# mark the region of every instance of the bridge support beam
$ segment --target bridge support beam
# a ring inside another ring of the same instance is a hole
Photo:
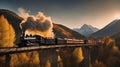
[[[5,67],[10,67],[10,62],[11,58],[10,54],[6,54],[5,57],[6,61],[5,59],[6,62]]]
[[[84,47],[83,48],[84,60],[84,67],[90,67],[91,62],[90,53],[90,47],[88,46],[86,46]]]

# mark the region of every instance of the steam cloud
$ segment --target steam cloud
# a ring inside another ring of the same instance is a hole
[[[27,13],[25,9],[21,8],[18,9],[20,16],[22,16],[24,19],[21,24],[21,29],[22,27],[23,32],[25,32],[25,34],[31,34],[36,35],[34,34],[40,35],[46,37],[54,37],[54,33],[52,31],[53,25],[51,19],[51,17],[46,17],[42,12],[38,12],[38,14],[36,16],[32,15],[31,16],[28,12]]]

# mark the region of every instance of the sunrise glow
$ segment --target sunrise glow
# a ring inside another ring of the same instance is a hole
[[[120,13],[116,13],[114,16],[115,19],[120,19]]]

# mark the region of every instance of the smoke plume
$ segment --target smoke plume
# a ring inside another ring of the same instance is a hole
[[[20,16],[22,16],[24,19],[21,24],[21,29],[22,27],[23,32],[25,32],[25,34],[42,35],[40,36],[47,37],[54,37],[54,33],[52,31],[53,25],[51,19],[51,17],[47,17],[43,14],[45,13],[39,12],[38,13],[36,16],[32,15],[31,15],[22,8],[20,8],[18,9]]]

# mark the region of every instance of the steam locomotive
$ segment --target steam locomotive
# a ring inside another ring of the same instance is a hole
[[[36,46],[35,45],[41,46],[44,45],[48,46],[46,45],[69,45],[67,44],[72,45],[75,44],[73,45],[80,44],[96,44],[97,42],[93,40],[88,40],[76,39],[62,38],[53,38],[47,37],[43,37],[39,35],[22,35],[20,38],[20,43],[18,45],[19,47],[23,47],[34,46],[32,45]]]

